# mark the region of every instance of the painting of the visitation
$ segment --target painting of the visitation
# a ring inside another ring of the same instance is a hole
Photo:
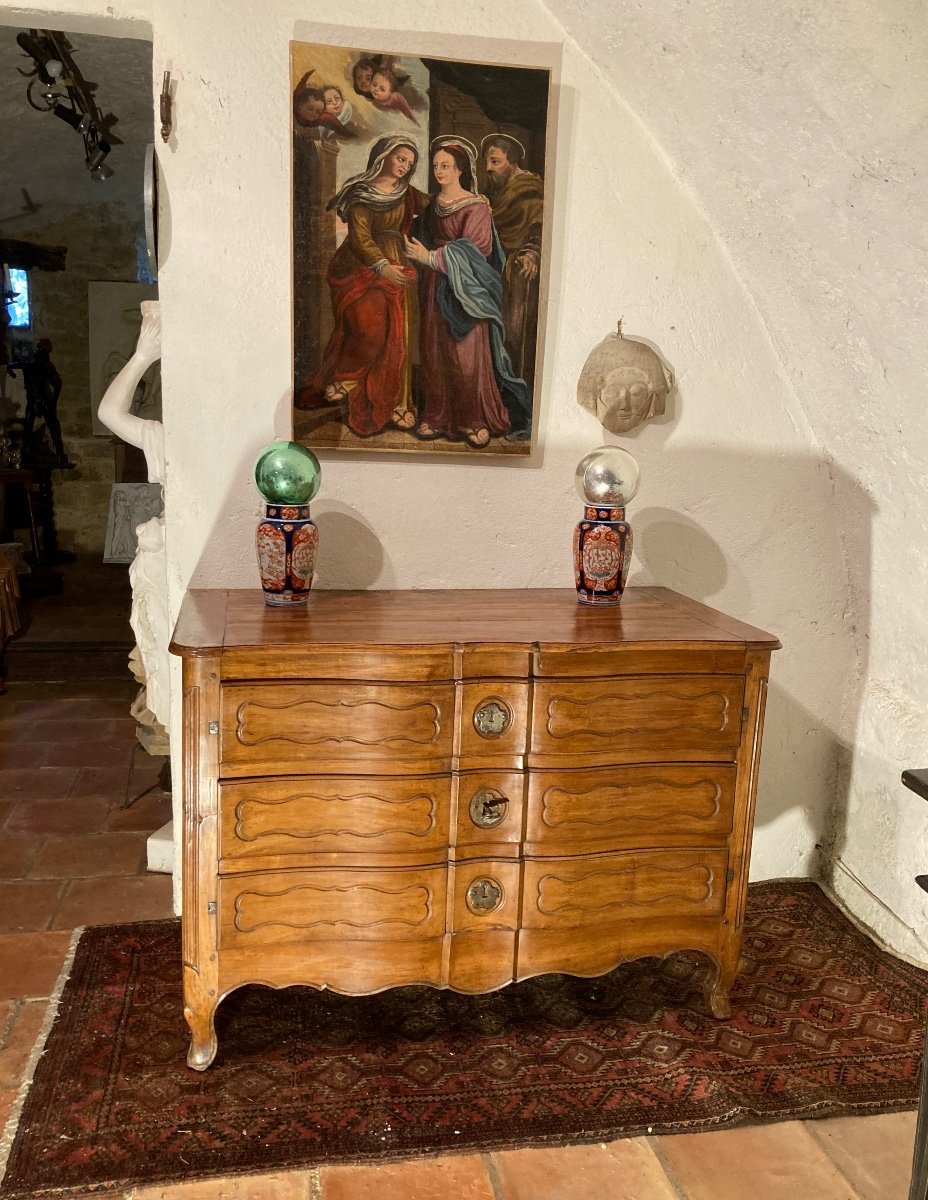
[[[524,455],[531,453],[539,386],[539,297],[545,277],[544,187],[549,75],[546,71],[291,42],[293,158],[294,439],[310,447],[401,452]]]

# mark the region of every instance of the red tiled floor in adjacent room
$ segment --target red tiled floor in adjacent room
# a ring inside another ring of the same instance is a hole
[[[134,685],[126,683],[125,696],[113,697],[99,697],[85,696],[78,698],[58,698],[21,700],[16,703],[13,715],[17,719],[37,721],[99,718],[124,719],[134,690]],[[16,694],[20,692],[22,688],[16,687]]]
[[[107,796],[91,797],[68,797],[52,800],[25,800],[18,804],[7,818],[2,831],[5,836],[32,835],[79,835],[90,829],[103,829],[111,806]]]
[[[116,766],[85,766],[78,769],[68,794],[72,796],[104,796],[112,800],[115,797],[121,797],[124,793],[128,776],[128,754],[126,762]]]
[[[46,758],[50,767],[77,768],[92,766],[120,766],[128,761],[131,741],[112,739],[95,743],[78,741],[56,742],[49,747]]]
[[[45,882],[23,881],[0,881],[0,933],[8,933],[41,931],[49,928],[56,912],[63,885],[61,879]]]
[[[19,934],[0,934],[0,999],[43,998],[50,996],[60,973],[71,940],[71,930],[50,932]]]
[[[68,795],[77,778],[77,769],[68,767],[30,766],[0,770],[0,794],[4,801],[34,799],[44,800],[60,798]],[[0,763],[2,763],[3,751],[0,747]],[[4,702],[0,698],[0,706]]]
[[[25,835],[15,837],[8,835],[0,838],[0,880],[13,880],[25,877],[42,844],[42,838]]]
[[[138,798],[129,808],[118,807],[109,809],[106,820],[106,830],[111,831],[125,831],[136,830],[148,832],[160,828],[172,818],[171,796],[156,790]],[[139,785],[140,792],[143,785]]]
[[[15,729],[15,742],[40,742],[44,744],[69,743],[80,742],[96,748],[100,743],[131,747],[135,737],[136,723],[127,715],[123,720],[111,717],[87,719],[67,717],[61,720],[49,719],[10,723],[0,727],[0,734],[8,730]]]
[[[82,925],[165,919],[172,915],[172,881],[167,875],[150,875],[142,877],[113,877],[79,880],[70,883],[58,909],[52,928],[67,929]]]
[[[45,767],[48,747],[32,742],[6,742],[0,741],[0,786],[2,786],[2,777],[6,771],[18,770],[27,771],[31,774],[37,769]]]
[[[146,849],[145,833],[133,832],[91,834],[87,836],[47,837],[29,869],[30,879],[59,879],[133,875],[143,866]]]

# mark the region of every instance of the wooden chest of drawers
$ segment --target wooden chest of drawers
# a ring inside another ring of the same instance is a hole
[[[663,588],[629,589],[618,609],[582,607],[572,591],[316,592],[302,611],[267,608],[259,591],[190,591],[171,648],[184,658],[183,905],[185,1014],[192,1032],[189,1065],[204,1070],[216,1055],[215,1010],[222,997],[244,983],[304,984],[356,995],[413,983],[480,993],[550,970],[594,976],[629,958],[696,948],[713,961],[706,1002],[718,1017],[728,1014],[728,991],[737,972],[767,674],[776,639]]]

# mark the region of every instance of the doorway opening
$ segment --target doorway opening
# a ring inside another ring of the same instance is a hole
[[[132,646],[128,566],[134,554],[135,527],[160,505],[160,489],[148,483],[143,454],[112,435],[97,419],[97,406],[108,383],[132,354],[139,328],[141,299],[157,298],[156,264],[146,243],[145,172],[155,134],[152,95],[152,47],[149,41],[4,25],[0,29],[0,120],[4,129],[0,177],[0,260],[4,305],[0,312],[0,555],[13,566],[21,594],[22,632],[5,647],[10,680],[67,679],[86,667],[99,677],[128,678],[127,657]],[[140,416],[160,418],[160,375],[156,367],[142,380],[132,406]]]
[[[129,566],[135,554],[136,527],[160,512],[160,488],[148,483],[144,455],[103,427],[96,414],[104,390],[133,354],[141,323],[140,302],[157,297],[157,260],[147,238],[154,223],[152,47],[150,41],[20,26],[0,26],[0,391],[0,793],[0,884],[14,882],[26,908],[38,897],[47,907],[11,915],[12,929],[55,930],[107,920],[168,915],[172,910],[170,877],[171,861],[171,837],[158,843],[158,866],[152,863],[152,833],[170,828],[171,804],[167,746],[143,740],[147,710],[129,659],[133,646]],[[143,418],[161,419],[160,373],[152,368],[132,396],[132,412]]]

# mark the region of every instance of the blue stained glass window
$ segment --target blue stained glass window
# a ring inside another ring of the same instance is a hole
[[[16,294],[8,307],[11,327],[28,327],[31,323],[28,276],[26,269],[9,268],[10,290]]]

